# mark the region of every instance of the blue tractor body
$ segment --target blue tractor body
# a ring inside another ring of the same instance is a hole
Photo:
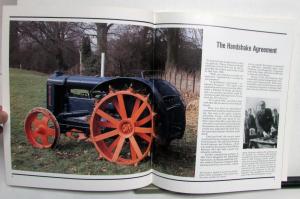
[[[100,100],[107,95],[112,90],[121,90],[130,87],[136,92],[144,95],[148,95],[153,109],[156,114],[155,119],[155,129],[157,142],[162,145],[168,145],[172,140],[182,138],[184,133],[186,120],[185,115],[185,105],[180,93],[174,86],[165,80],[157,79],[146,79],[138,77],[104,77],[90,76],[68,75],[57,72],[50,76],[47,82],[47,109],[51,111],[56,118],[59,124],[61,133],[67,132],[73,129],[78,129],[85,133],[88,138],[90,134],[89,122],[88,118],[92,115],[96,102]],[[107,106],[106,109],[113,109],[113,107]]]

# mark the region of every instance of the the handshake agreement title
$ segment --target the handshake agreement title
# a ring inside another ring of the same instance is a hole
[[[236,50],[247,51],[252,51],[258,53],[272,53],[276,54],[277,52],[277,48],[270,48],[260,47],[253,45],[253,46],[241,44],[236,44],[228,43],[230,42],[225,43],[218,41],[217,42],[217,48],[228,49]]]

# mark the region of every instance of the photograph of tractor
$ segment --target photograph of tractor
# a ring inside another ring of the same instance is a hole
[[[153,142],[163,146],[168,146],[172,140],[182,138],[185,131],[186,120],[185,115],[185,104],[179,91],[169,82],[161,79],[148,79],[140,77],[106,77],[74,75],[66,75],[60,72],[56,72],[47,79],[47,108],[36,107],[29,112],[24,123],[24,130],[29,143],[35,148],[39,148],[43,149],[54,148],[58,144],[61,133],[78,140],[85,140],[93,143],[100,157],[117,164],[126,165],[136,165],[151,153]]]
[[[9,75],[11,130],[11,168],[18,171],[100,176],[137,174],[152,170],[169,175],[188,177],[195,176],[197,144],[199,133],[199,112],[203,31],[202,27],[171,27],[161,26],[153,27],[148,24],[132,24],[126,20],[118,22],[102,20],[72,21],[61,19],[50,21],[42,19],[33,21],[29,20],[12,20],[10,24],[9,53]]]

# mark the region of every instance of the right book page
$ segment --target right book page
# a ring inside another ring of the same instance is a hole
[[[288,88],[293,32],[289,21],[253,19],[203,16],[180,13],[157,13],[155,24],[156,31],[155,42],[154,62],[157,70],[164,71],[162,77],[176,88],[185,104],[185,128],[182,136],[175,137],[166,145],[153,155],[153,183],[158,186],[173,191],[189,193],[209,193],[280,188],[283,171],[283,160],[285,136],[285,122],[287,106]],[[167,136],[172,137],[172,132],[177,133],[175,129]]]

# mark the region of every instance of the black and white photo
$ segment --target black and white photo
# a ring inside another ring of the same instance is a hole
[[[244,126],[244,142],[243,147],[244,149],[251,148],[277,148],[277,140],[279,121],[279,99],[247,98],[246,104]]]

